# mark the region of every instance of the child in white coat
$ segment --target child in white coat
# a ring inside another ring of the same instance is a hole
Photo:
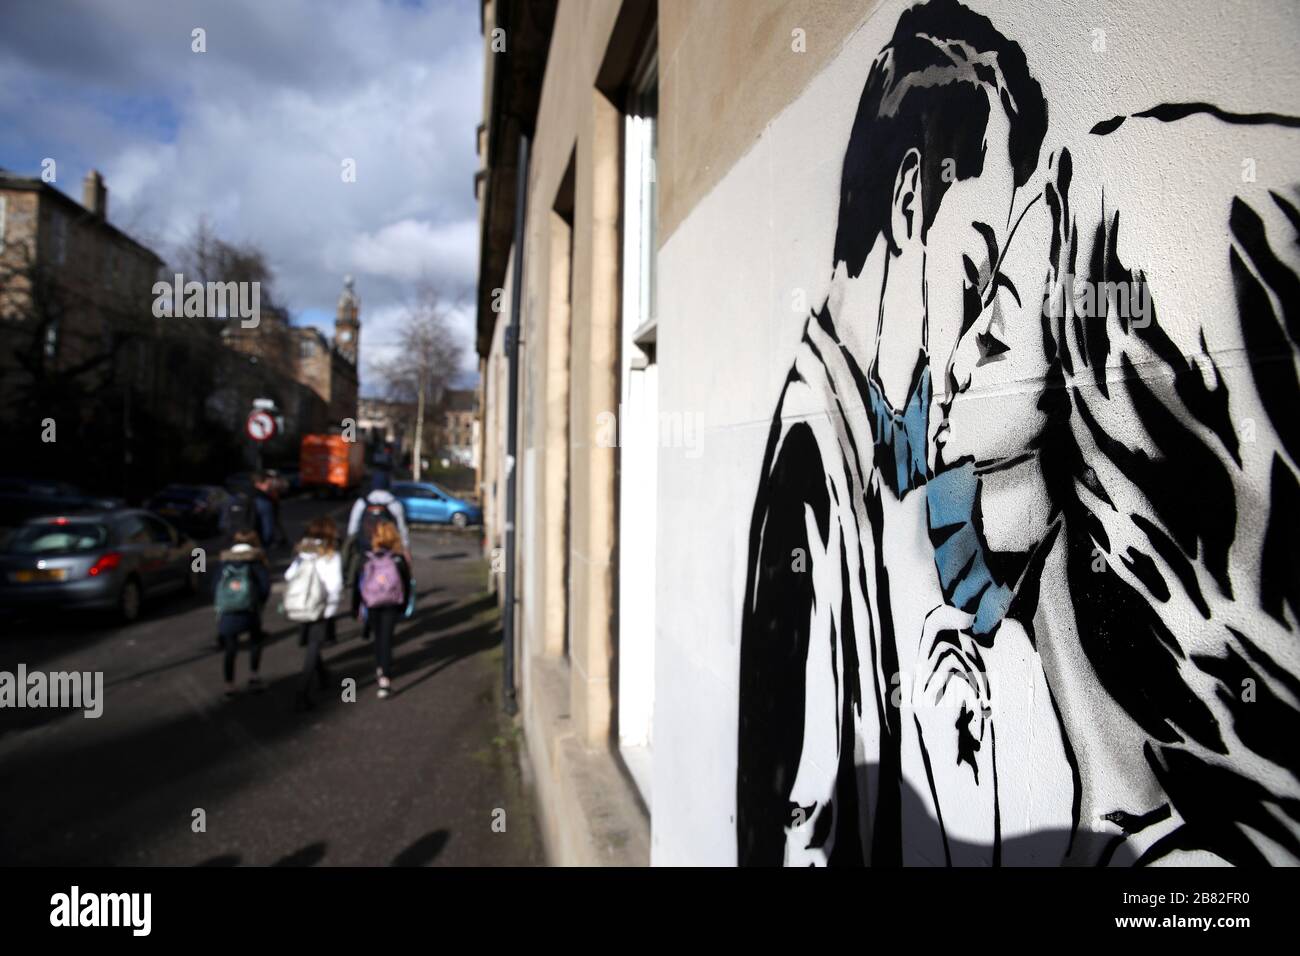
[[[314,601],[318,605],[317,616],[302,623],[300,643],[306,646],[303,669],[296,702],[298,709],[311,709],[314,705],[311,694],[312,678],[318,679],[324,691],[331,683],[330,675],[321,656],[321,646],[324,641],[334,642],[335,621],[343,591],[343,565],[338,549],[338,533],[336,523],[330,517],[320,517],[309,524],[304,537],[295,550],[295,556],[285,574],[286,581],[290,582],[290,589],[315,594]],[[293,585],[296,577],[313,573],[319,580],[320,588]]]

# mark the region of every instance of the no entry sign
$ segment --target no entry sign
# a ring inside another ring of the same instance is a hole
[[[261,410],[254,410],[248,417],[246,424],[246,431],[249,437],[255,441],[264,442],[274,437],[276,430],[275,420],[268,412]]]

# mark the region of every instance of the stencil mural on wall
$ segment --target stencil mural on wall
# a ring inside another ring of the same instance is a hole
[[[736,830],[740,864],[1108,864],[1222,861],[1235,864],[1300,861],[1300,559],[1300,387],[1300,190],[1294,181],[1223,198],[1216,272],[1152,287],[1152,270],[1178,275],[1179,261],[1125,259],[1143,229],[1144,210],[1107,202],[1106,185],[1063,147],[1048,152],[1049,107],[1019,45],[965,5],[938,0],[903,11],[892,40],[871,65],[844,157],[830,296],[808,321],[772,422],[753,514],[741,640]],[[1224,130],[1296,128],[1297,119],[1190,101],[1098,120],[1076,155],[1149,123],[1175,139],[1193,122]],[[1231,288],[1236,313],[1199,319],[1192,335],[1169,317],[1195,313],[1197,288]],[[1237,346],[1229,368],[1206,334],[1219,331]]]

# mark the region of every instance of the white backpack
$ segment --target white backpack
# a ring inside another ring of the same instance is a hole
[[[318,555],[308,552],[300,554],[297,559],[297,566],[292,576],[288,580],[283,602],[283,613],[291,620],[297,622],[313,622],[319,620],[324,616],[328,599],[326,587],[316,567]]]

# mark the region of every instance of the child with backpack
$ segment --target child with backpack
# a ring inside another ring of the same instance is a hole
[[[399,530],[393,522],[382,522],[377,527],[372,538],[357,585],[356,594],[373,629],[376,650],[378,697],[383,700],[390,696],[393,636],[398,618],[404,614],[410,591],[410,571]]]
[[[288,619],[301,623],[300,644],[306,646],[303,669],[296,704],[299,709],[310,709],[313,705],[311,687],[313,678],[319,679],[322,689],[330,685],[329,673],[321,656],[321,643],[334,640],[335,620],[343,589],[343,564],[337,548],[337,526],[331,517],[319,517],[308,524],[304,537],[297,546],[293,560],[285,574],[287,584],[282,609]]]
[[[262,686],[258,675],[263,637],[261,622],[262,608],[270,593],[270,577],[264,554],[257,544],[257,534],[251,531],[235,532],[232,546],[220,553],[221,565],[213,603],[218,616],[218,635],[224,651],[223,672],[225,683],[225,697],[235,696],[234,673],[239,637],[246,632],[250,635],[250,690],[259,691]]]
[[[348,537],[344,550],[345,577],[354,595],[353,609],[354,617],[359,611],[356,600],[365,553],[370,546],[377,528],[384,523],[394,523],[400,536],[402,551],[410,565],[409,532],[402,503],[387,488],[381,476],[372,476],[372,486],[369,492],[356,500],[349,514]],[[362,629],[362,640],[369,640],[373,622],[366,616]]]

